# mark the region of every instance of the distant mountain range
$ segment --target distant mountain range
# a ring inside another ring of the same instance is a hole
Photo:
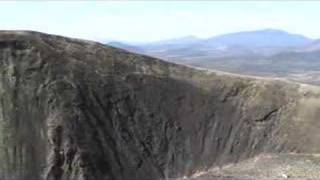
[[[178,63],[186,64],[205,68],[209,68],[245,74],[268,76],[276,76],[287,77],[294,80],[298,78],[299,81],[316,84],[320,84],[320,40],[316,40],[297,34],[293,34],[282,30],[270,29],[263,29],[265,30],[239,32],[221,35],[203,39],[191,36],[150,43],[130,45],[121,43],[108,44],[130,51],[160,58]]]
[[[168,40],[150,43],[132,45],[124,44],[117,44],[116,47],[125,49],[132,51],[141,53],[166,59],[175,59],[206,58],[210,57],[214,58],[219,57],[225,57],[249,55],[259,55],[270,56],[285,51],[311,51],[320,49],[320,42],[315,43],[313,39],[308,38],[302,35],[289,33],[281,30],[271,29],[265,29],[263,30],[239,32],[221,35],[205,39],[201,39],[194,36],[190,36]],[[110,45],[115,45],[111,43]]]
[[[298,46],[305,45],[311,42],[312,40],[304,36],[296,34],[291,34],[287,32],[280,30],[268,29],[264,29],[266,30],[252,31],[240,32],[222,35],[210,38],[204,41],[208,44],[212,46],[219,46],[223,45],[230,46],[243,46],[251,48],[270,47],[293,47]]]

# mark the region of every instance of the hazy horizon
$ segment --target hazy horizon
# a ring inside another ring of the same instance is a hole
[[[320,2],[310,1],[305,2],[289,1],[280,2],[272,1],[236,1],[225,2],[219,1],[212,2],[204,1],[176,1],[172,2],[164,1],[149,2],[137,1],[132,2],[126,1],[117,2],[115,1],[98,1],[92,2],[76,1],[62,2],[64,1],[26,2],[0,2],[0,30],[31,30],[77,38],[99,41],[116,41],[136,43],[159,41],[188,36],[192,35],[201,38],[206,38],[218,35],[242,31],[251,31],[265,29],[277,29],[296,34],[300,34],[313,39],[320,38],[320,27],[314,25],[320,15]]]

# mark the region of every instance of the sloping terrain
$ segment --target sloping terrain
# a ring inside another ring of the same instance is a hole
[[[263,153],[320,153],[319,137],[320,89],[316,87],[279,80],[250,78],[197,70],[184,66],[168,63],[161,60],[133,53],[96,43],[33,32],[3,31],[0,34],[0,72],[1,76],[0,87],[0,178],[5,179],[27,180],[32,179],[69,180],[146,180],[176,178],[187,176],[218,166],[239,162]]]
[[[260,76],[276,77],[280,77],[299,82],[317,85],[320,85],[320,81],[319,77],[320,71],[320,51],[315,51],[313,52],[284,52],[274,55],[266,57],[264,56],[243,56],[233,57],[211,58],[202,58],[196,59],[192,58],[188,59],[171,59],[170,61],[183,64],[210,69],[218,69],[224,71],[241,74]]]
[[[284,179],[305,180],[315,180],[319,179],[320,175],[320,158],[319,154],[299,154],[291,153],[285,154],[281,153],[279,154],[262,154],[237,164],[231,164],[220,167],[216,167],[205,172],[198,173],[189,178],[195,180],[225,179],[240,180],[253,180],[257,179],[270,180],[280,180]]]
[[[294,50],[297,52],[309,52],[320,51],[320,40],[318,39],[319,40],[315,40],[310,43],[307,44],[307,45],[300,47]]]

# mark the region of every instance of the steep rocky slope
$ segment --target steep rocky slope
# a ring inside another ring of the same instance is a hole
[[[196,172],[227,163],[241,161],[263,152],[268,153],[288,152],[303,153],[313,153],[320,152],[319,138],[320,88],[277,80],[257,79],[197,70],[106,46],[96,43],[32,32],[15,32],[1,31],[0,36],[0,111],[0,178],[5,179],[95,180],[162,179],[189,176]]]

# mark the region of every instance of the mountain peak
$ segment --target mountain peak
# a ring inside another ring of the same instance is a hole
[[[283,33],[290,34],[288,32],[283,30],[270,28],[266,28],[268,29],[257,30],[256,32],[260,32],[271,33]]]
[[[276,29],[262,29],[264,30],[248,31],[244,31],[216,36],[208,39],[207,42],[214,46],[219,45],[227,45],[231,46],[235,45],[249,47],[284,47],[297,46],[304,45],[311,42],[312,40],[302,35],[294,34],[289,33],[285,31]]]

